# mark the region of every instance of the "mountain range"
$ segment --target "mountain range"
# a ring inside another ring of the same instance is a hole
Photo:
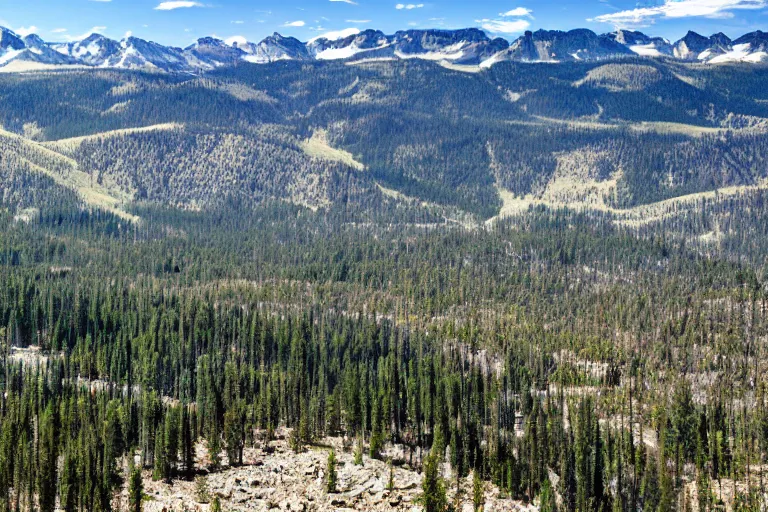
[[[634,31],[622,30],[600,35],[588,29],[528,31],[511,43],[504,38],[491,38],[480,29],[442,30],[407,30],[388,35],[376,30],[355,31],[335,39],[320,37],[304,42],[275,33],[257,44],[239,36],[225,40],[206,36],[187,48],[167,46],[133,37],[117,41],[95,33],[79,41],[64,43],[47,42],[33,34],[23,37],[8,29],[0,27],[0,70],[15,71],[71,66],[197,73],[223,67],[232,67],[244,62],[262,64],[284,60],[304,61],[323,60],[404,59],[414,58],[447,62],[456,65],[479,66],[485,68],[504,61],[533,62],[594,61],[631,57],[666,58],[714,64],[732,62],[760,63],[768,60],[768,33],[759,31],[746,34],[734,40],[721,33],[706,37],[691,31],[676,42]]]

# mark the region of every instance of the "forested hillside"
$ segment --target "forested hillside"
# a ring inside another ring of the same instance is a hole
[[[179,495],[183,510],[267,510],[281,507],[267,496],[278,491],[261,480],[247,484],[262,497],[240,500],[213,483],[243,468],[271,467],[271,457],[329,452],[322,477],[308,472],[303,478],[322,481],[323,495],[302,501],[304,510],[366,507],[335,475],[336,464],[391,468],[378,477],[394,496],[379,503],[389,509],[433,512],[483,506],[487,489],[502,510],[530,505],[547,512],[764,510],[768,414],[766,406],[768,250],[766,70],[629,59],[610,63],[498,64],[489,70],[469,73],[421,61],[244,65],[198,77],[87,70],[0,76],[0,510],[156,510],[165,506],[148,487]],[[404,474],[418,475],[418,502],[393,499]]]
[[[529,64],[503,63],[480,73],[456,71],[431,62],[276,63],[264,66],[248,65],[216,71],[202,78],[109,71],[78,71],[0,76],[0,122],[5,130],[23,136],[28,147],[44,148],[64,156],[119,202],[142,201],[191,207],[214,205],[234,196],[247,201],[286,200],[314,208],[351,202],[366,209],[382,188],[473,216],[479,223],[500,212],[503,192],[565,206],[577,200],[620,210],[723,187],[760,185],[765,177],[765,137],[768,108],[763,67],[705,66],[675,62],[624,59],[613,63]],[[62,177],[62,169],[42,164],[43,169]],[[29,158],[8,147],[7,158]],[[573,180],[589,185],[574,188]]]

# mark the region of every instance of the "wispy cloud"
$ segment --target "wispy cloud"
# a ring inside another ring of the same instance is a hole
[[[499,16],[506,17],[532,17],[532,10],[524,7],[518,7],[504,13],[500,13]]]
[[[768,6],[768,0],[665,0],[662,5],[650,7],[643,7],[601,15],[587,20],[597,22],[609,23],[619,28],[644,26],[655,22],[660,19],[676,19],[690,17],[723,18],[728,18],[733,16],[732,10],[761,9]]]
[[[67,32],[67,29],[65,28],[57,28],[50,31],[50,32],[54,34],[59,34]]]
[[[483,29],[491,33],[512,34],[522,32],[530,27],[530,21],[523,19],[511,20],[481,19],[476,21]]]
[[[306,22],[301,20],[296,20],[298,21],[293,21],[284,23],[282,27],[304,27],[306,24]]]
[[[173,0],[169,1],[164,1],[154,8],[155,10],[168,11],[182,8],[203,7],[202,3],[196,1],[186,0]]]
[[[358,3],[352,0],[329,0],[330,2],[339,3],[344,3],[352,5],[358,5]]]
[[[372,20],[368,19],[354,20],[356,19],[346,19],[348,20],[344,20],[348,23],[359,24],[364,24],[371,23]]]
[[[424,4],[404,4],[400,3],[394,7],[398,10],[408,10],[419,9],[424,7]]]

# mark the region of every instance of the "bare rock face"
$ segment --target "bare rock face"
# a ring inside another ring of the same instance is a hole
[[[290,450],[287,443],[287,433],[281,433],[276,441],[272,441],[266,451],[262,447],[246,448],[243,467],[228,467],[198,478],[198,482],[178,480],[170,484],[152,481],[148,471],[144,479],[145,493],[150,497],[143,509],[148,512],[175,511],[206,511],[210,509],[210,501],[217,496],[224,511],[322,512],[329,511],[422,511],[417,499],[421,492],[422,475],[405,464],[393,467],[393,487],[389,490],[390,467],[386,462],[365,457],[362,466],[355,465],[353,453],[345,450],[342,438],[328,438],[298,454]],[[538,509],[503,497],[497,488],[488,484],[485,510],[489,512]],[[328,452],[332,447],[337,453],[337,493],[326,493],[325,479]],[[471,477],[462,482],[463,491],[458,510],[473,510],[471,502]],[[448,485],[448,498],[453,503],[456,485],[454,478]],[[203,479],[208,498],[201,497],[199,491]],[[385,451],[405,453],[401,447],[391,446]],[[127,500],[127,489],[122,492],[122,499]]]

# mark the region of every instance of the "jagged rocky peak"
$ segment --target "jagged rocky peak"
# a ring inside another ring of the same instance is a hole
[[[674,56],[680,59],[689,60],[705,60],[723,54],[730,50],[731,42],[729,38],[721,33],[716,34],[710,37],[706,37],[697,33],[689,30],[686,35],[674,44],[673,51]]]
[[[501,60],[509,60],[527,62],[561,62],[566,61],[597,60],[627,56],[633,54],[626,46],[605,35],[598,35],[589,29],[577,29],[569,31],[556,31],[541,30],[534,32],[527,31],[523,36],[514,41],[505,54]]]
[[[674,44],[674,56],[681,59],[705,62],[716,64],[736,62],[758,63],[768,61],[768,34],[761,31],[756,31],[744,35],[733,41],[723,33],[716,33],[709,37],[703,36],[694,32],[688,32],[685,37]]]
[[[23,40],[14,32],[6,28],[0,27],[0,50],[21,50],[25,48],[25,44]]]
[[[440,30],[412,30],[396,32],[394,44],[398,58],[420,58],[434,60],[447,60],[457,64],[470,65],[478,65],[509,48],[509,41],[499,38],[491,39],[481,29],[465,29],[456,31]]]
[[[746,44],[750,44],[756,49],[761,47],[765,48],[768,43],[768,32],[757,30],[757,31],[746,34],[737,39],[733,41],[733,45]],[[724,37],[726,37],[722,34],[717,34]]]
[[[129,37],[121,42],[122,50],[119,55],[113,56],[109,66],[128,69],[156,69],[166,71],[185,71],[191,64],[180,48],[170,47],[135,37]]]
[[[238,47],[230,45],[220,39],[212,37],[199,38],[196,43],[186,48],[185,53],[196,59],[196,61],[208,67],[218,67],[230,65],[234,65],[243,58],[246,54],[243,50]]]
[[[413,54],[433,52],[443,52],[447,49],[462,48],[475,43],[491,41],[484,32],[478,29],[464,29],[455,31],[443,30],[410,30],[397,32],[394,36],[395,43],[397,51],[407,54]]]
[[[310,58],[305,44],[293,37],[286,37],[276,32],[272,35],[267,37],[258,43],[253,43],[249,42],[243,38],[234,38],[231,40],[232,45],[245,52],[244,60],[249,62],[261,64],[284,60],[307,60]]]
[[[120,43],[97,33],[93,33],[80,41],[54,45],[53,47],[58,53],[74,59],[80,63],[91,66],[102,66],[116,55],[120,53],[121,49]]]
[[[627,47],[635,54],[646,57],[672,56],[673,52],[672,44],[666,39],[659,37],[652,37],[638,31],[632,31],[620,29],[604,36]]]
[[[617,42],[628,46],[640,44],[648,44],[651,40],[651,38],[642,32],[619,29],[612,33],[606,35]]]
[[[372,55],[371,51],[379,53],[383,50],[388,49],[393,41],[381,31],[373,30],[364,30],[366,31],[341,34],[335,38],[321,37],[309,41],[306,46],[310,55],[319,60],[347,59],[363,54],[367,57]],[[388,56],[391,56],[391,51],[387,51]]]
[[[40,49],[48,46],[43,39],[39,36],[35,34],[30,34],[23,38],[24,43],[27,48],[36,48]]]

